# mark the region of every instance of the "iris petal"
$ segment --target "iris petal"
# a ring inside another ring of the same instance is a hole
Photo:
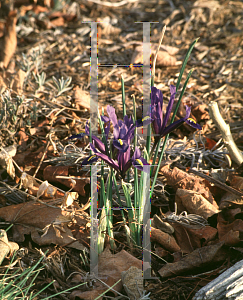
[[[129,146],[126,140],[118,139],[116,140],[115,141],[114,139],[113,144],[119,151],[126,152]]]
[[[95,155],[92,155],[87,158],[85,159],[84,160],[82,163],[82,167],[84,165],[88,165],[93,163],[97,161],[98,159],[99,158]]]
[[[173,106],[175,98],[176,92],[176,87],[172,85],[170,87],[171,96],[167,107],[165,116],[163,122],[163,124],[161,129],[161,133],[162,133],[166,126],[166,125],[168,122]]]
[[[191,110],[192,109],[188,106],[186,106],[186,116],[175,122],[166,127],[161,135],[161,137],[165,137],[164,136],[178,128],[178,127],[182,125],[182,123],[186,121],[188,118],[190,114]]]
[[[198,124],[197,124],[195,120],[191,118],[188,118],[185,122],[192,127],[196,129],[197,129],[201,130],[203,128]]]

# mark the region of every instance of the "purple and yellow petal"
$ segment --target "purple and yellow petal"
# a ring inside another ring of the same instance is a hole
[[[195,120],[191,118],[188,118],[185,122],[192,127],[196,129],[197,129],[201,130],[203,128],[198,124],[197,124]]]

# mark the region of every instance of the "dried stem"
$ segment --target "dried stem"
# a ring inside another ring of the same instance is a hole
[[[217,102],[211,101],[209,105],[209,112],[210,116],[220,131],[222,135],[224,143],[228,150],[231,156],[233,161],[235,161],[239,166],[243,161],[243,157],[242,153],[239,149],[235,143],[231,134],[230,127],[228,124],[226,124],[221,115],[219,111],[218,105]]]

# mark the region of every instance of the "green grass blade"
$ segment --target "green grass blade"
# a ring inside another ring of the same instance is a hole
[[[102,295],[105,295],[109,290],[113,289],[114,286],[122,280],[120,278],[119,280],[104,292],[94,299],[94,300],[98,300],[100,298],[104,296]]]
[[[123,111],[123,118],[126,114],[126,110],[125,97],[125,92],[124,79],[122,74],[121,77],[121,82],[122,96]]]
[[[169,137],[169,134],[167,134],[164,139],[163,145],[161,151],[159,158],[159,160],[155,174],[152,185],[150,193],[150,198],[152,198],[152,196],[154,188],[158,174],[162,160],[166,144]]]
[[[122,186],[126,200],[126,204],[127,204],[128,211],[129,227],[131,231],[131,237],[134,243],[135,243],[136,239],[136,226],[135,221],[136,219],[134,207],[133,207],[129,191],[128,190],[125,182],[123,180],[122,182]]]
[[[65,290],[57,293],[51,296],[46,297],[45,299],[44,297],[45,300],[55,297],[59,295],[67,292],[76,288],[85,284],[87,283],[85,282],[83,283],[78,285]]]
[[[150,177],[152,177],[153,172],[155,165],[156,160],[158,156],[159,149],[161,144],[161,139],[160,139],[157,144],[156,147],[155,153],[154,153],[152,165],[150,169]],[[150,153],[150,158],[152,155],[152,153]]]
[[[101,212],[100,219],[99,219],[98,236],[98,254],[102,253],[104,249],[105,238],[106,236],[107,219],[106,214],[106,210],[105,206],[104,206]]]
[[[195,45],[199,39],[198,37],[197,39],[195,39],[192,43],[189,48],[189,50],[188,50],[182,65],[179,76],[177,81],[176,88],[176,93],[178,89],[179,88],[182,77],[183,74],[188,60],[193,49]]]
[[[35,285],[35,283],[34,282],[38,275],[39,275],[40,271],[39,269],[33,277],[30,283],[30,285],[29,283],[25,293],[24,297],[28,297],[27,296],[31,287]]]
[[[171,120],[171,124],[173,123],[177,112],[180,104],[181,100],[186,88],[188,82],[194,69],[191,69],[187,76],[186,80],[183,87],[182,91],[177,102],[177,104],[175,109]]]
[[[54,280],[48,284],[34,295],[33,298],[33,299],[37,297],[37,296],[45,290],[56,281]],[[30,299],[28,300],[31,300],[32,298]]]

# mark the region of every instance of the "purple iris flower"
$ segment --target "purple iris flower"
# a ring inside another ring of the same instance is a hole
[[[149,163],[141,156],[141,152],[139,148],[137,147],[136,147],[133,155],[131,159],[133,166],[142,171],[143,170],[143,166],[145,165],[149,165]]]
[[[128,118],[128,116],[124,116],[124,121],[118,120],[115,111],[115,109],[109,105],[107,107],[107,112],[111,121],[113,125],[113,135],[114,137],[113,144],[115,148],[122,152],[126,152],[129,146],[131,140],[134,136],[134,133],[135,127],[133,123],[132,118]]]
[[[92,135],[92,138],[94,146],[101,152],[105,154],[106,152],[105,146],[103,142],[98,138],[94,135]],[[104,131],[106,140],[108,140],[108,137],[110,129],[110,119],[106,116],[101,116],[101,119],[104,124]],[[81,134],[73,135],[67,139],[81,138],[85,136],[89,136],[90,132],[89,127],[89,120],[86,122],[85,131],[80,133]],[[93,160],[92,162],[94,162]]]
[[[147,161],[142,157],[139,148],[136,147],[133,155],[131,158],[131,151],[130,144],[131,140],[134,136],[135,126],[131,117],[124,116],[124,121],[118,120],[114,108],[108,105],[107,110],[109,117],[103,117],[102,120],[105,124],[108,123],[104,129],[106,137],[107,140],[110,128],[110,120],[112,123],[114,128],[113,133],[113,146],[118,150],[115,156],[117,160],[112,159],[108,154],[105,147],[104,143],[98,138],[96,136],[92,136],[92,143],[90,143],[90,147],[94,154],[86,158],[82,163],[82,165],[87,165],[91,164],[95,162],[100,158],[120,174],[124,180],[127,170],[133,165],[140,170],[143,170],[143,165],[149,165]],[[77,137],[81,137],[85,134],[89,134],[89,127],[87,122],[85,129],[85,133],[71,137],[72,138]]]
[[[137,169],[142,170],[143,170],[143,165],[149,165],[147,161],[142,157],[139,148],[136,147],[133,155],[130,159],[130,145],[128,148],[126,152],[119,151],[118,156],[116,161],[112,159],[107,155],[103,153],[98,152],[96,148],[95,148],[93,144],[89,144],[94,154],[85,159],[82,163],[82,165],[86,165],[91,164],[96,161],[100,158],[120,174],[123,179],[125,178],[126,173],[131,166],[134,165]]]
[[[163,117],[163,96],[162,92],[155,87],[152,87],[151,94],[151,113],[153,130],[155,135],[155,142],[157,143],[159,139],[176,129],[184,122],[185,122],[189,125],[197,129],[202,129],[200,125],[196,123],[193,119],[189,119],[191,108],[187,106],[186,107],[186,116],[177,121],[171,124],[166,127],[167,124],[171,113],[175,98],[176,92],[176,87],[172,85],[170,85],[170,89],[171,95],[166,111],[164,118]]]

